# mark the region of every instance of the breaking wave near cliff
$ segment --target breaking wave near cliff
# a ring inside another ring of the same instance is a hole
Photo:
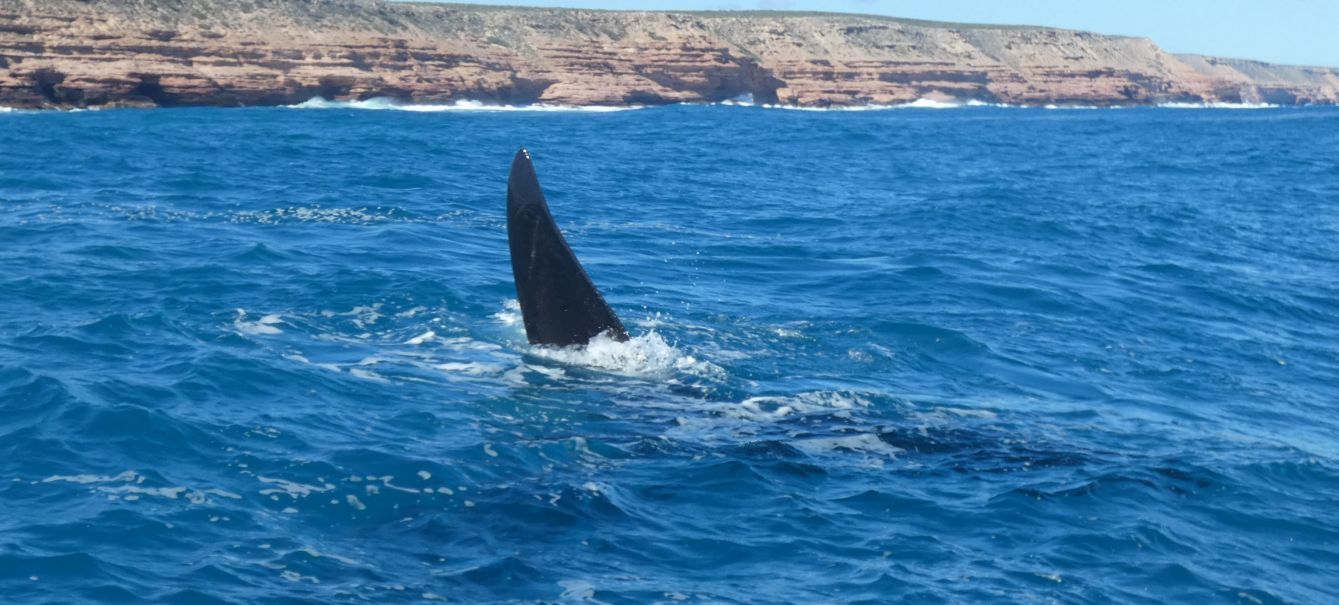
[[[978,108],[1068,110],[1125,109],[1138,106],[1115,104],[1103,105],[1047,103],[1043,104],[1028,104],[1004,103],[977,99],[931,98],[922,98],[903,103],[834,105],[828,106],[806,106],[770,103],[756,103],[751,95],[742,96],[713,104],[725,107],[754,107],[764,109],[819,112],[849,112],[924,109],[936,110]],[[1155,108],[1172,109],[1279,109],[1281,105],[1265,103],[1199,102],[1167,102],[1150,106]]]
[[[302,103],[286,106],[292,109],[348,109],[415,112],[422,113],[447,112],[579,112],[602,113],[634,110],[644,108],[636,105],[620,106],[608,106],[592,105],[580,106],[539,103],[522,105],[496,104],[472,100],[461,100],[441,104],[407,103],[384,97],[352,101],[330,101],[318,96]]]

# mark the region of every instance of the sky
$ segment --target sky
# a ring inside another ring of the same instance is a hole
[[[478,4],[487,4],[647,10],[812,10],[863,13],[932,20],[1001,24],[1041,25],[1151,38],[1168,51],[1179,53],[1195,53],[1289,64],[1339,66],[1339,0],[891,0],[622,0],[527,0],[520,2],[500,0],[471,0]]]

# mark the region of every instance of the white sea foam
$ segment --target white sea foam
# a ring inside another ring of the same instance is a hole
[[[314,493],[332,491],[336,486],[327,483],[320,486],[304,484],[282,479],[261,476],[257,477],[260,482],[276,486],[260,490],[260,495],[273,495],[284,494],[294,499],[304,498]]]
[[[855,453],[873,457],[897,458],[904,451],[886,442],[873,432],[863,432],[855,434],[836,437],[830,437],[798,440],[791,442],[795,447],[812,455],[818,455],[832,453]]]
[[[494,314],[493,317],[505,325],[516,325],[522,321],[522,317],[519,302],[515,299],[509,299],[504,302],[504,309]]]
[[[1239,103],[1217,102],[1195,103],[1173,102],[1157,105],[1161,108],[1178,109],[1268,109],[1279,108],[1279,105],[1266,103]]]
[[[893,104],[878,104],[839,106],[817,107],[765,104],[760,106],[769,109],[778,109],[800,111],[811,111],[824,112],[828,111],[839,112],[878,111],[904,109],[951,109],[965,107],[962,103],[925,99],[918,99],[909,103]]]
[[[348,371],[350,375],[361,379],[384,384],[389,384],[390,380],[375,372],[359,368],[350,368]]]
[[[968,100],[968,102],[956,102],[956,100],[917,99],[910,103],[876,104],[852,104],[852,106],[809,107],[790,106],[786,104],[766,104],[762,106],[773,110],[809,111],[875,111],[898,110],[955,110],[962,107],[976,107],[987,106],[988,103],[979,102],[979,100]]]
[[[818,107],[764,104],[758,106],[763,108],[802,111],[827,112],[878,111],[908,109],[946,109],[979,108],[1030,109],[1069,110],[1082,109],[1086,110],[1099,109],[1117,109],[1121,106],[1071,105],[1050,104],[1040,105],[1028,105],[988,102],[975,99],[960,100],[939,100],[922,98],[908,103]],[[741,105],[727,102],[720,105]]]
[[[433,367],[445,372],[458,373],[475,376],[497,375],[504,372],[506,368],[499,364],[492,364],[476,362],[445,362],[447,363],[434,364]]]
[[[624,375],[642,377],[667,375],[680,372],[703,378],[719,379],[724,376],[724,370],[717,365],[685,353],[667,342],[653,330],[622,343],[603,334],[594,338],[587,345],[563,347],[541,346],[532,347],[531,352],[541,357],[569,365],[582,366]],[[518,327],[523,319],[518,301],[509,299],[504,302],[504,309],[492,316],[504,325]],[[523,369],[541,372],[555,378],[563,377],[563,372],[526,364]]]
[[[283,333],[275,325],[283,322],[282,317],[276,314],[268,314],[255,321],[246,321],[247,315],[247,311],[239,308],[236,311],[238,315],[234,322],[234,326],[240,334],[253,335],[270,335]]]
[[[174,500],[189,491],[189,488],[179,486],[147,488],[134,485],[111,487],[98,487],[98,491],[111,494],[122,494],[124,499],[135,500],[140,496],[151,496]],[[203,494],[192,499],[193,502],[204,503]]]
[[[282,578],[290,582],[296,583],[304,581],[307,581],[313,584],[318,584],[320,583],[319,579],[313,576],[305,576],[297,572],[288,569],[280,574]]]
[[[43,479],[42,483],[64,482],[85,485],[92,485],[94,490],[108,495],[109,499],[122,499],[128,501],[138,501],[143,496],[147,496],[175,500],[184,496],[191,504],[205,504],[209,502],[209,496],[214,496],[231,499],[241,499],[239,495],[217,488],[199,489],[183,486],[144,487],[145,476],[130,469],[116,475],[99,475],[91,474],[69,475],[55,475]]]
[[[385,211],[379,208],[333,208],[311,207],[289,207],[260,211],[241,211],[229,217],[230,222],[238,224],[251,224],[270,225],[291,222],[348,224],[369,224],[403,220],[403,218],[395,216],[393,210]]]
[[[983,107],[1006,108],[1024,108],[1027,106],[1011,104],[986,102],[974,99],[970,99],[965,102],[964,106],[969,107]]]
[[[677,371],[701,377],[720,377],[725,373],[719,366],[684,353],[668,343],[658,334],[653,331],[621,342],[602,334],[594,338],[586,346],[566,347],[537,346],[532,349],[535,354],[564,364],[584,366],[620,374],[639,377],[667,375]]]
[[[395,317],[400,318],[413,318],[425,312],[429,311],[428,307],[422,306],[417,306],[410,309],[395,314]]]
[[[804,106],[780,104],[761,104],[755,103],[751,95],[743,95],[735,98],[707,105],[730,107],[753,107],[774,110],[820,112],[846,112],[877,111],[903,109],[951,109],[955,108],[988,106],[995,107],[1016,107],[1006,105],[992,104],[974,100],[963,102],[920,99],[907,103],[891,104],[843,105],[819,106]],[[695,103],[684,103],[684,105],[702,105]]]
[[[586,112],[603,113],[641,109],[645,106],[634,105],[626,106],[574,106],[547,104],[543,103],[526,105],[488,104],[478,101],[462,100],[447,104],[425,104],[403,103],[390,98],[380,97],[357,101],[330,101],[320,97],[316,97],[305,102],[287,107],[295,109],[341,109],[386,110],[414,112],[501,112],[510,111],[533,112]]]
[[[733,98],[717,103],[723,106],[731,106],[752,107],[756,106],[753,94],[751,93],[745,93]]]
[[[114,476],[110,475],[78,474],[80,475],[56,475],[48,477],[42,480],[42,483],[63,482],[82,484],[112,483],[119,482],[128,482],[141,483],[145,480],[143,476],[132,470],[128,470]]]
[[[836,391],[814,391],[785,396],[761,396],[748,398],[738,404],[733,404],[720,409],[726,416],[758,422],[773,422],[793,416],[800,416],[818,413],[830,414],[840,417],[849,417],[853,410],[869,407],[870,401],[862,394]]]
[[[559,598],[569,601],[575,601],[598,602],[595,598],[596,588],[593,584],[585,580],[562,580],[557,583],[564,590]]]
[[[922,98],[910,103],[905,104],[895,107],[908,108],[939,109],[950,109],[963,107],[964,104],[948,101],[942,101]]]
[[[325,558],[333,560],[349,566],[358,566],[364,563],[345,557],[318,550],[309,546],[305,546],[292,552],[302,552],[314,558]]]
[[[702,443],[754,442],[759,439],[784,439],[785,443],[814,456],[835,456],[850,463],[865,466],[881,467],[898,458],[905,452],[880,437],[878,428],[863,421],[862,415],[874,406],[874,394],[851,391],[831,391],[823,390],[784,395],[772,395],[751,397],[737,403],[712,401],[680,406],[684,410],[695,410],[700,413],[686,413],[675,417],[675,425],[664,433],[667,438]],[[834,431],[810,428],[827,426],[841,427]],[[799,433],[812,433],[808,435],[796,434],[795,427],[806,427]],[[831,419],[844,419],[834,423]]]
[[[414,345],[421,345],[436,339],[437,335],[433,330],[427,330],[427,331],[419,335],[408,340],[405,344]]]

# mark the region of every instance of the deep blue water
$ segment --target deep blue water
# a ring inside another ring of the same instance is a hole
[[[600,602],[605,603],[1337,603],[1339,594],[1339,109],[1057,111],[986,108],[821,113],[735,107],[667,107],[614,113],[215,109],[0,114],[0,599],[7,603],[131,602],[216,603]],[[541,351],[527,346],[515,310],[503,215],[508,161],[522,143],[531,149],[555,214],[591,275],[638,338],[581,351]]]

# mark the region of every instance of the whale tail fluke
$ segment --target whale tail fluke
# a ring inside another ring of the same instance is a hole
[[[595,287],[554,222],[527,150],[521,149],[514,158],[508,182],[507,211],[508,236],[515,283],[528,339],[531,344],[561,346],[586,344],[594,337],[607,332],[614,340],[625,341],[629,338],[626,329]]]

